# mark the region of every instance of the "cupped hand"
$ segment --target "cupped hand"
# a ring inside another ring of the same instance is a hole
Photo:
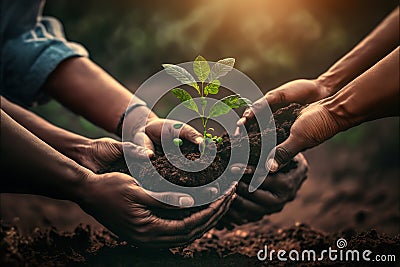
[[[245,125],[254,120],[255,115],[259,114],[266,109],[269,105],[272,111],[274,111],[280,108],[288,105],[292,103],[307,104],[323,99],[331,95],[330,89],[322,85],[320,81],[316,79],[315,80],[299,79],[284,84],[279,87],[268,92],[265,96],[254,102],[250,108],[246,109],[241,118],[237,123],[238,127]],[[236,133],[240,133],[240,128],[237,128]]]
[[[286,165],[294,156],[300,152],[318,145],[327,140],[343,129],[346,129],[346,125],[350,123],[350,121],[345,121],[339,116],[332,112],[319,101],[311,104],[302,110],[291,128],[289,137],[283,142],[274,148],[269,154],[265,164],[265,168],[272,172],[276,172]]]
[[[78,155],[80,164],[96,173],[97,172],[106,168],[112,163],[119,159],[122,159],[124,155],[124,149],[127,154],[126,156],[135,158],[140,159],[145,159],[150,157],[154,154],[152,151],[139,146],[129,142],[121,142],[111,138],[101,138],[99,139],[95,139],[89,140],[88,144],[83,146]]]
[[[192,197],[186,194],[181,193],[165,192],[159,193],[149,192],[139,186],[132,177],[121,173],[108,173],[100,175],[89,175],[85,180],[83,184],[81,198],[77,201],[84,211],[91,215],[111,231],[122,239],[129,241],[136,245],[154,247],[166,247],[179,246],[192,241],[202,235],[216,224],[229,208],[231,203],[236,196],[235,191],[236,187],[232,187],[225,195],[205,208],[182,219],[173,220],[160,218],[153,214],[152,209],[174,209],[178,208],[163,203],[150,196],[152,194],[157,195],[157,199],[164,199],[182,209],[192,206],[194,202]]]
[[[232,205],[229,211],[221,221],[225,226],[230,226],[233,224],[240,225],[248,222],[260,220],[263,216],[281,211],[288,202],[294,199],[298,190],[307,176],[308,163],[300,152],[294,159],[297,163],[297,167],[285,173],[278,173],[265,175],[265,170],[254,170],[254,166],[247,166],[243,164],[236,163],[231,166],[231,172],[235,174],[244,172],[245,176],[238,184],[237,192],[238,196]],[[246,176],[253,173],[257,176],[261,176],[265,180],[256,191],[249,193],[249,181]]]
[[[126,130],[123,131],[129,134],[125,136],[125,139],[154,152],[154,143],[159,144],[161,143],[161,137],[173,140],[175,138],[179,137],[187,140],[195,144],[201,144],[203,141],[203,135],[189,125],[175,120],[165,119],[160,118],[153,113],[146,107],[142,106],[143,107],[138,107],[126,117],[124,123]],[[178,129],[173,126],[182,124]]]

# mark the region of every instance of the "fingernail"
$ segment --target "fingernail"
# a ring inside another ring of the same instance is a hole
[[[274,159],[270,159],[267,161],[266,168],[272,172],[276,172],[277,171],[279,166],[276,160]]]
[[[194,200],[190,197],[184,196],[186,197],[180,197],[179,199],[179,203],[180,205],[185,207],[189,207],[193,206],[194,202]]]
[[[205,140],[201,137],[197,137],[196,136],[195,141],[197,144],[200,144]]]
[[[147,156],[150,158],[152,158],[154,156],[154,152],[153,151],[149,149],[145,149],[146,151]]]
[[[213,187],[211,188],[210,189],[210,196],[213,197],[218,195],[219,191],[217,188]]]
[[[242,168],[235,166],[233,167],[231,167],[231,172],[234,173],[240,173],[242,170]]]

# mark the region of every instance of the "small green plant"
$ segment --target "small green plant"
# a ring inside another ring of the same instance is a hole
[[[171,64],[164,64],[162,65],[168,74],[172,76],[182,83],[190,86],[195,89],[200,98],[200,109],[190,94],[186,90],[179,88],[175,88],[170,91],[182,102],[185,107],[196,112],[201,117],[203,128],[203,135],[206,144],[213,142],[222,143],[222,138],[211,133],[215,130],[212,128],[207,128],[207,124],[210,118],[214,118],[226,114],[232,109],[251,105],[251,101],[236,94],[225,97],[214,104],[209,110],[208,114],[206,116],[207,100],[205,96],[218,94],[219,90],[221,84],[219,78],[225,75],[232,70],[235,62],[235,58],[226,58],[218,61],[211,68],[205,58],[199,55],[195,60],[193,64],[193,69],[200,82],[198,83],[188,71],[179,66]],[[173,141],[175,145],[179,146],[182,145],[182,140],[176,137]],[[176,124],[173,126],[177,129],[181,128],[183,124]],[[201,153],[204,153],[205,146],[203,146]]]

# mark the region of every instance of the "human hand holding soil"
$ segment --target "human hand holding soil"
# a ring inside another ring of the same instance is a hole
[[[299,152],[318,145],[332,137],[339,132],[346,130],[363,122],[389,116],[399,115],[399,81],[398,77],[399,69],[398,61],[399,53],[399,46],[397,48],[367,71],[353,81],[333,96],[314,103],[302,110],[298,118],[294,123],[291,129],[289,138],[276,147],[270,154],[265,165],[270,171],[275,172],[287,164],[289,160]]]
[[[308,164],[303,155],[300,153],[293,159],[297,164],[297,168],[293,168],[286,172],[282,172],[266,175],[265,171],[255,170],[255,166],[246,166],[245,164],[237,163],[232,164],[231,169],[232,173],[240,173],[244,170],[244,176],[239,182],[237,191],[238,197],[233,203],[227,214],[222,218],[222,223],[227,226],[233,223],[239,225],[249,222],[260,220],[263,216],[281,211],[286,203],[294,199],[298,190],[303,182],[307,177]],[[266,177],[264,181],[253,194],[249,192],[249,185],[252,173],[255,176]]]
[[[329,104],[321,104],[326,102],[320,102],[304,109],[299,118],[292,127],[290,137],[282,144],[275,149],[275,160],[270,159],[266,166],[271,171],[275,172],[283,166],[294,156],[301,151],[319,144],[341,131],[367,120],[378,118],[370,114],[379,113],[378,110],[372,111],[368,110],[368,105],[371,104],[370,108],[380,100],[380,96],[374,97],[371,93],[376,88],[386,84],[388,90],[392,93],[380,92],[384,99],[386,93],[394,97],[399,85],[389,85],[384,77],[398,77],[398,64],[391,63],[392,70],[383,68],[383,64],[379,62],[383,58],[398,46],[399,24],[399,7],[390,13],[372,32],[349,52],[315,80],[298,80],[287,83],[269,92],[262,98],[255,102],[253,106],[245,111],[242,118],[238,122],[238,127],[235,133],[240,134],[240,129],[243,125],[247,126],[256,115],[269,105],[274,109],[292,102],[306,104],[325,99],[338,99]],[[382,109],[381,116],[393,115],[393,110],[385,111],[385,105],[390,104],[390,109],[394,109],[397,104],[385,98],[387,102],[375,108]],[[348,111],[352,112],[352,103],[363,110],[356,114],[348,113],[346,119],[342,115]],[[373,79],[377,72],[381,72],[379,79]],[[338,94],[338,92],[344,85],[347,90],[342,89]],[[370,81],[373,83],[368,85],[366,81]],[[391,79],[394,84],[396,79]],[[362,90],[357,90],[363,86]],[[367,71],[372,65],[373,67]]]
[[[192,241],[200,236],[213,227],[229,208],[230,205],[235,196],[234,192],[237,187],[233,187],[225,195],[205,208],[189,215],[183,218],[169,219],[160,218],[152,212],[155,209],[160,210],[183,209],[191,206],[195,203],[191,196],[182,193],[168,192],[150,192],[139,186],[131,176],[120,173],[108,173],[100,175],[91,175],[86,179],[84,187],[86,188],[85,193],[79,203],[83,209],[116,234],[136,245],[155,247],[170,247],[182,245]],[[152,196],[157,195],[157,199],[163,199],[181,208],[174,207],[163,203],[153,198]]]
[[[255,115],[259,114],[265,110],[269,106],[274,111],[280,108],[288,105],[292,103],[296,103],[304,105],[317,101],[331,95],[331,91],[318,79],[313,80],[299,79],[284,84],[277,88],[270,91],[262,98],[254,102],[252,106],[246,109],[241,118],[237,123],[236,135],[240,134],[240,130],[243,125],[248,125],[255,120]]]
[[[81,165],[95,172],[97,172],[117,160],[123,158],[123,146],[128,156],[140,159],[145,159],[152,155],[154,152],[128,142],[121,142],[111,138],[106,138],[92,139],[79,135],[58,127],[50,123],[32,112],[21,107],[9,101],[4,97],[0,97],[1,101],[1,108],[17,122],[41,139],[61,153],[72,159]]]
[[[124,120],[125,125],[124,126],[127,130],[128,136],[124,136],[125,140],[129,140],[136,144],[154,152],[155,150],[153,142],[156,144],[161,144],[161,137],[172,139],[176,137],[184,138],[197,145],[201,144],[203,140],[202,134],[189,125],[182,123],[184,125],[179,129],[177,129],[173,126],[182,122],[166,119],[161,119],[146,107],[144,106],[139,107],[135,108],[135,115],[131,112],[127,114]]]
[[[178,220],[168,220],[157,217],[152,213],[152,208],[167,209],[176,208],[162,203],[154,199],[151,195],[155,196],[159,199],[168,199],[169,202],[181,207],[189,207],[193,205],[194,201],[192,197],[186,194],[169,192],[149,192],[138,186],[135,180],[130,176],[120,173],[96,174],[81,166],[74,161],[61,154],[20,125],[1,109],[1,159],[2,179],[0,180],[1,192],[14,193],[36,194],[54,198],[70,200],[78,204],[87,212],[121,238],[142,245],[162,247],[182,245],[198,237],[215,225],[228,209],[235,196],[235,185],[222,197],[203,210],[191,214]],[[8,142],[12,139],[15,143]]]

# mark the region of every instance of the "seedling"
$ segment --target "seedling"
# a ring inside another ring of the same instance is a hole
[[[211,133],[215,130],[212,128],[207,128],[207,124],[210,118],[215,118],[228,113],[232,109],[251,105],[251,101],[236,94],[225,97],[218,101],[209,110],[207,115],[206,113],[207,101],[206,96],[218,94],[219,90],[221,84],[219,78],[225,75],[232,70],[235,62],[235,58],[226,58],[218,61],[211,68],[205,58],[199,55],[193,63],[193,69],[195,74],[200,82],[198,83],[190,73],[185,69],[179,66],[171,64],[164,64],[162,65],[168,74],[172,76],[182,83],[190,86],[195,89],[200,98],[200,109],[190,94],[186,90],[179,88],[175,88],[170,91],[182,102],[185,107],[196,112],[201,117],[203,128],[203,137],[205,140],[205,144],[203,144],[201,151],[202,155],[204,153],[205,145],[211,143],[211,142],[222,143],[222,138]],[[175,145],[179,146],[182,145],[182,140],[176,137],[173,141]],[[182,124],[175,124],[174,128],[179,129],[184,125]]]

